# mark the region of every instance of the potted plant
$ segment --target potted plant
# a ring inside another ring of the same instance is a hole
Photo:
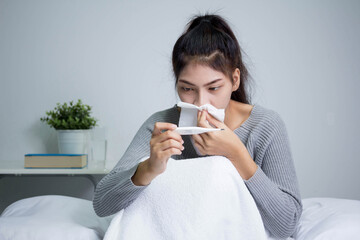
[[[65,103],[63,104],[57,103],[57,106],[51,111],[46,111],[46,116],[39,119],[44,122],[45,122],[56,130],[58,137],[58,141],[59,153],[66,154],[84,154],[89,140],[89,132],[93,127],[97,125],[97,120],[91,117],[91,107],[82,103],[82,102],[79,98],[78,101],[75,105],[72,100],[69,104]]]

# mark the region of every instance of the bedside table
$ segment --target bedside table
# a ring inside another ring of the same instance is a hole
[[[42,169],[38,168],[34,169],[30,169],[24,168],[24,161],[0,161],[0,179],[4,177],[24,177],[28,176],[35,177],[63,176],[80,177],[84,177],[90,180],[95,188],[97,183],[93,175],[104,175],[108,174],[111,170],[104,167],[104,164],[97,164],[89,162],[87,166],[83,168],[79,169],[63,169],[44,168]]]

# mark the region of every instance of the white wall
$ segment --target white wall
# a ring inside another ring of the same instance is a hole
[[[360,1],[238,1],[145,1],[40,1],[0,1],[0,160],[22,161],[25,153],[57,152],[56,132],[38,120],[58,102],[80,99],[93,107],[93,115],[100,120],[99,124],[107,128],[109,164],[115,164],[120,158],[143,121],[154,112],[174,105],[177,101],[171,69],[171,53],[173,45],[191,16],[196,13],[215,12],[228,19],[248,57],[246,61],[255,82],[253,102],[279,112],[287,126],[303,198],[310,197],[335,197],[360,199],[360,189],[356,186],[360,181],[359,114],[359,92],[360,34]],[[14,187],[21,193],[39,179],[0,179],[0,197],[5,205],[11,201]],[[83,183],[81,192],[64,185],[74,195],[92,198],[91,184]],[[55,187],[49,183],[42,187],[47,194]],[[16,198],[25,197],[20,194]]]

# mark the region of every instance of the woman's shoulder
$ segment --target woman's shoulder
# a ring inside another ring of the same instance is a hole
[[[147,122],[151,122],[152,124],[156,122],[167,122],[177,124],[179,119],[180,114],[178,110],[177,111],[176,103],[174,106],[163,110],[158,111],[152,114],[146,121]]]
[[[258,111],[262,113],[262,117],[264,121],[273,122],[282,121],[282,118],[278,111],[270,108],[265,107],[262,105],[257,104],[258,105],[254,105],[257,106]]]
[[[271,133],[275,131],[283,131],[285,127],[285,123],[283,119],[280,114],[276,110],[268,108],[262,105],[258,104],[254,104],[250,117],[246,123],[245,129],[246,128],[251,131],[257,129],[255,130],[260,131],[264,133]]]

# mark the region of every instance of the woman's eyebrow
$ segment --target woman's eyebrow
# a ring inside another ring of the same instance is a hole
[[[221,78],[217,79],[216,79],[204,85],[205,86],[207,86],[215,83],[222,80]],[[185,80],[181,79],[180,79],[177,81],[185,83],[192,86],[197,86]]]

